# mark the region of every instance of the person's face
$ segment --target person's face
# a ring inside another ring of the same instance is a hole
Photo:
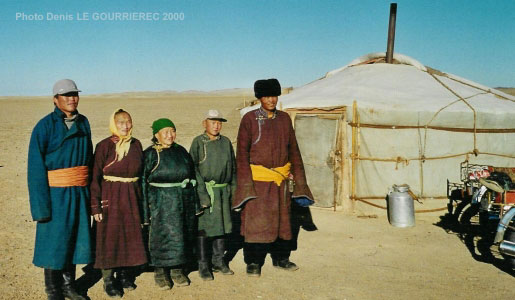
[[[264,97],[260,98],[260,100],[262,108],[266,110],[267,111],[273,111],[277,108],[276,107],[278,101],[278,97],[276,96],[271,96],[269,97]]]
[[[129,132],[132,128],[132,120],[129,114],[125,112],[121,112],[121,113],[116,114],[114,118],[115,119],[115,123],[120,136],[127,136]]]
[[[204,120],[203,124],[206,132],[210,138],[213,138],[219,135],[222,128],[222,122],[219,120],[213,120],[207,119],[205,120]]]
[[[64,94],[55,96],[54,99],[54,103],[62,112],[66,114],[67,117],[71,117],[72,115],[77,109],[79,102],[79,96],[78,92],[71,92]]]
[[[168,147],[172,145],[176,137],[176,131],[174,128],[170,127],[165,127],[167,128],[163,128],[156,133],[155,136],[159,143],[164,146]]]

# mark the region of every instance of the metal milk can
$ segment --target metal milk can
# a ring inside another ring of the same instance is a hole
[[[415,225],[414,201],[408,192],[409,188],[408,184],[404,184],[398,185],[394,184],[388,195],[388,217],[390,224],[396,227],[411,227]]]

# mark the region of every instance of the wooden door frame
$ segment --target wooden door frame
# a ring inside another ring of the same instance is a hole
[[[337,125],[335,137],[336,138],[335,149],[331,152],[334,159],[333,171],[334,177],[334,189],[333,210],[336,211],[337,206],[343,206],[344,211],[352,208],[346,208],[346,200],[344,203],[344,195],[348,195],[348,182],[348,176],[344,176],[349,173],[349,163],[345,163],[346,158],[344,149],[345,143],[344,139],[347,135],[346,116],[346,106],[337,106],[335,107],[331,107],[317,108],[313,107],[299,108],[288,108],[283,110],[290,115],[294,129],[295,127],[295,119],[297,115],[309,115],[320,116],[323,118],[337,120]]]

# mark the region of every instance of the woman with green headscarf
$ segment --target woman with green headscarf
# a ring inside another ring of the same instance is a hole
[[[104,289],[109,297],[121,297],[123,294],[119,287],[120,286],[126,290],[132,290],[136,288],[133,282],[133,275],[129,273],[130,267],[138,266],[147,263],[147,258],[143,241],[143,237],[141,228],[142,220],[138,206],[141,201],[142,195],[140,179],[143,168],[142,162],[143,154],[141,142],[132,137],[132,120],[130,114],[122,109],[117,109],[111,115],[109,127],[112,135],[98,143],[95,150],[91,186],[91,212],[96,222],[96,257],[94,267],[102,270],[102,274],[104,281]],[[115,271],[119,274],[116,279],[113,275]]]
[[[189,279],[184,275],[183,270],[184,265],[193,262],[194,258],[193,252],[196,235],[196,220],[195,216],[199,208],[195,186],[196,184],[194,166],[191,157],[186,149],[174,142],[176,137],[176,127],[171,120],[163,118],[153,122],[152,127],[153,132],[152,145],[144,151],[143,194],[143,207],[145,223],[150,223],[149,236],[149,248],[151,263],[155,269],[155,283],[161,289],[170,289],[173,283],[178,286],[189,285]]]

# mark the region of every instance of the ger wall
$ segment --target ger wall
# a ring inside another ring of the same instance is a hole
[[[515,167],[514,151],[515,147],[515,133],[506,132],[492,133],[476,133],[474,143],[474,134],[470,132],[458,132],[419,128],[400,129],[384,128],[359,128],[356,141],[359,154],[359,158],[355,162],[356,173],[355,184],[355,196],[358,201],[353,201],[353,208],[355,212],[363,213],[372,212],[377,213],[378,208],[365,203],[365,201],[382,207],[386,206],[384,198],[393,184],[408,184],[414,194],[421,198],[421,203],[415,202],[415,210],[433,210],[437,208],[445,208],[447,203],[446,194],[446,181],[460,182],[460,163],[466,160],[473,164],[483,164],[495,166]],[[348,161],[352,164],[352,135],[347,135],[346,140]],[[349,185],[350,195],[342,195],[341,204],[352,197],[352,179],[342,182]],[[351,132],[353,127],[348,123],[347,132]],[[477,157],[473,152],[477,148]]]

